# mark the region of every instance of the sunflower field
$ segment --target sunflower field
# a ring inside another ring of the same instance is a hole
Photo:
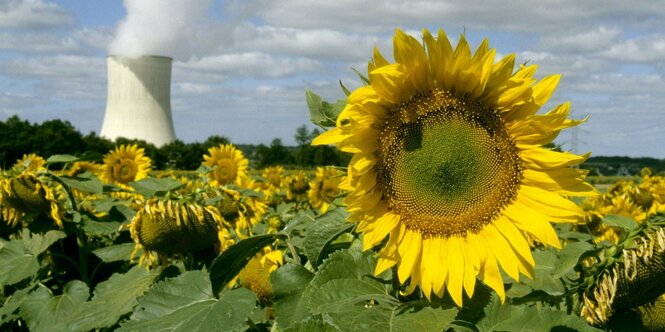
[[[318,166],[312,169],[253,168],[244,154],[230,143],[209,148],[197,170],[156,171],[143,149],[131,144],[117,146],[100,160],[84,155],[39,156],[28,152],[14,166],[0,172],[0,329],[23,331],[410,331],[608,331],[665,329],[665,179],[644,168],[640,177],[619,180],[598,190],[585,180],[588,171],[578,168],[588,157],[549,148],[560,131],[585,122],[569,118],[569,103],[541,112],[559,82],[558,74],[535,79],[536,65],[516,65],[514,54],[495,60],[496,52],[485,40],[473,53],[463,35],[454,47],[442,30],[435,36],[424,29],[421,41],[397,29],[392,64],[375,48],[366,75],[358,73],[362,86],[352,92],[342,85],[347,99],[329,103],[307,89],[306,98],[313,123],[325,130],[311,144],[335,146],[351,156],[347,167]]]

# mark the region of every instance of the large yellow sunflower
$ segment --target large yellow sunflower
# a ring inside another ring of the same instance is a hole
[[[242,151],[236,148],[231,144],[222,144],[217,147],[212,147],[208,149],[209,155],[204,155],[204,160],[203,164],[213,169],[209,174],[209,177],[212,185],[223,185],[235,183],[239,184],[242,177],[247,177],[248,160],[243,155]]]
[[[336,144],[340,150],[353,153],[348,169],[348,177],[339,187],[352,191],[345,200],[352,221],[358,221],[365,250],[374,247],[389,237],[379,254],[375,274],[395,266],[400,283],[410,282],[408,292],[412,292],[418,284],[426,296],[443,296],[446,289],[457,305],[462,305],[463,290],[469,297],[473,295],[477,277],[496,291],[502,300],[506,297],[499,267],[510,277],[518,281],[520,273],[532,278],[534,263],[527,237],[558,248],[561,243],[549,222],[574,222],[585,213],[574,204],[561,196],[590,195],[595,190],[583,181],[587,172],[569,167],[581,163],[588,157],[554,151],[542,147],[554,139],[562,129],[574,126],[582,122],[568,119],[569,103],[560,105],[546,114],[535,114],[548,99],[560,80],[556,74],[537,81],[533,76],[537,66],[521,66],[514,72],[515,55],[510,55],[495,63],[495,52],[484,39],[473,55],[463,34],[454,49],[443,31],[436,38],[423,29],[423,43],[398,30],[394,38],[394,63],[389,63],[376,48],[368,69],[371,84],[356,89],[348,96],[347,105],[337,119],[336,127],[317,137],[312,144]]]
[[[104,159],[104,163],[101,168],[101,179],[107,183],[120,184],[127,184],[128,182],[137,181],[147,177],[149,170],[150,172],[151,162],[150,158],[144,155],[144,149],[139,147],[135,144],[130,145],[120,145],[105,155]]]

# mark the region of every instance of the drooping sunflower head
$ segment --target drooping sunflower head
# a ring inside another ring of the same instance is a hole
[[[4,213],[8,223],[15,225],[21,221],[24,215],[34,215],[42,213],[48,214],[55,222],[58,226],[62,227],[61,209],[57,200],[53,189],[38,177],[31,173],[25,173],[0,179],[0,205],[4,206]]]
[[[286,193],[286,198],[291,201],[301,201],[307,199],[307,194],[310,188],[309,181],[306,172],[300,170],[295,173],[290,175],[285,179],[287,188]]]
[[[101,174],[102,165],[93,162],[85,161],[75,161],[67,173],[67,175],[73,177],[83,173],[88,172],[96,176],[100,176]]]
[[[129,227],[131,235],[136,244],[136,248],[144,248],[144,255],[141,259],[141,263],[147,260],[148,266],[152,263],[154,256],[151,252],[156,252],[162,254],[170,254],[194,252],[217,244],[218,238],[218,228],[224,223],[217,209],[211,206],[204,206],[194,203],[181,202],[170,200],[165,201],[155,199],[151,199],[136,213]]]
[[[639,306],[641,311],[654,311],[647,305],[665,293],[665,285],[662,281],[662,276],[665,271],[665,230],[662,223],[655,227],[648,225],[632,233],[620,243],[606,248],[598,257],[598,262],[585,270],[583,276],[581,300],[581,314],[590,324],[601,325],[611,320],[615,314],[628,310],[637,310]],[[650,318],[658,318],[662,320],[663,311],[659,313],[651,312]],[[657,330],[664,328],[660,326]]]
[[[147,177],[151,167],[151,162],[150,158],[144,155],[144,149],[139,147],[135,144],[130,145],[120,145],[105,155],[104,159],[104,163],[101,168],[101,179],[107,183],[120,184],[127,184],[128,182],[137,181]]]
[[[216,186],[230,184],[239,183],[240,179],[247,176],[248,162],[241,150],[237,149],[231,144],[222,144],[217,147],[212,147],[208,149],[208,154],[204,155],[204,165],[212,169],[212,170],[208,175],[211,181],[211,184]]]
[[[46,170],[45,166],[46,162],[44,158],[33,153],[28,154],[24,154],[21,159],[17,160],[14,167],[22,171],[27,172],[32,172],[32,173],[40,171],[44,171]]]
[[[320,209],[321,213],[325,213],[333,200],[340,194],[339,184],[343,177],[343,173],[335,168],[329,167],[317,167],[317,168],[314,180],[310,182],[310,187],[308,195],[312,207]]]
[[[499,266],[516,281],[521,273],[532,278],[534,261],[526,237],[559,248],[560,243],[549,221],[574,222],[584,214],[576,205],[562,196],[591,195],[595,189],[582,181],[587,172],[571,168],[589,157],[553,151],[543,147],[557,136],[559,131],[583,122],[568,119],[569,103],[563,104],[544,114],[536,114],[550,97],[559,80],[559,75],[548,76],[539,81],[534,78],[536,65],[515,67],[515,55],[510,55],[495,63],[495,52],[484,40],[473,54],[463,34],[454,49],[442,30],[435,39],[427,30],[423,30],[423,43],[398,30],[393,40],[395,63],[389,63],[376,48],[368,67],[370,84],[359,88],[350,94],[334,128],[316,138],[312,144],[336,144],[340,150],[353,154],[346,179],[340,186],[351,191],[345,202],[353,220],[358,221],[366,249],[380,244],[387,235],[389,240],[380,252],[376,274],[397,265],[398,279],[405,284],[410,279],[408,293],[420,285],[426,296],[436,295],[440,297],[447,291],[458,305],[462,304],[463,292],[472,297],[477,275],[504,299],[504,289]]]
[[[260,222],[267,209],[267,205],[260,199],[244,195],[238,191],[226,188],[211,188],[202,194],[207,199],[212,199],[217,201],[216,206],[222,217],[226,225],[234,229],[237,236],[242,239],[253,235],[253,227]]]

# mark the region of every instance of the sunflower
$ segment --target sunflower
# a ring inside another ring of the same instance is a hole
[[[248,160],[244,156],[242,152],[231,144],[221,144],[217,147],[212,147],[208,149],[209,155],[204,155],[204,160],[203,164],[208,167],[212,168],[212,171],[208,174],[212,185],[238,184],[243,177],[247,177]]]
[[[42,179],[31,173],[25,173],[0,179],[0,203],[3,207],[2,211],[3,217],[8,224],[12,226],[16,225],[22,220],[25,215],[36,215],[42,213],[48,214],[54,220],[58,226],[63,227],[61,215],[62,211],[56,198],[54,190],[46,183]]]
[[[563,104],[545,114],[535,114],[551,95],[559,80],[558,74],[537,81],[533,76],[537,66],[521,66],[514,72],[515,55],[510,55],[495,63],[495,49],[490,49],[485,39],[473,55],[463,34],[454,50],[443,30],[435,37],[423,29],[424,46],[416,39],[398,30],[394,38],[394,63],[389,63],[376,49],[368,67],[370,84],[356,89],[347,97],[347,104],[337,119],[336,127],[318,136],[312,144],[336,144],[340,150],[352,153],[347,179],[340,184],[340,188],[351,191],[345,200],[352,221],[360,222],[357,229],[363,233],[363,245],[366,250],[379,245],[387,235],[388,240],[379,253],[375,274],[395,266],[399,282],[410,280],[407,294],[420,285],[425,295],[442,297],[446,289],[456,304],[462,306],[463,290],[471,298],[478,276],[504,300],[505,295],[500,266],[507,275],[516,280],[523,274],[532,278],[534,262],[526,236],[559,249],[560,242],[549,221],[576,222],[583,214],[582,210],[563,196],[592,195],[595,189],[583,181],[587,172],[569,167],[581,163],[589,157],[552,151],[543,147],[557,136],[560,130],[583,122],[568,119],[569,103]]]
[[[268,301],[272,296],[273,291],[270,281],[270,274],[276,270],[279,266],[283,265],[283,251],[273,250],[269,245],[252,258],[241,271],[238,276],[238,280],[242,286],[253,291],[262,302]]]
[[[214,245],[219,247],[218,229],[223,227],[223,220],[218,210],[211,206],[204,206],[194,203],[182,202],[171,200],[166,201],[154,199],[145,202],[143,207],[139,209],[129,225],[130,233],[136,244],[132,258],[139,249],[144,249],[144,254],[139,261],[140,265],[146,262],[148,266],[154,264],[156,260],[153,252],[164,255],[194,252]]]
[[[308,193],[308,196],[311,203],[312,207],[320,209],[321,213],[325,213],[327,211],[330,204],[337,196],[340,192],[338,185],[342,179],[343,173],[335,168],[329,167],[317,167],[315,178],[310,184],[310,189]]]
[[[261,174],[264,179],[266,183],[277,188],[281,187],[284,175],[284,168],[281,166],[271,166],[273,167],[268,167],[263,170]]]
[[[101,171],[102,165],[93,162],[83,161],[75,161],[67,173],[67,175],[73,177],[83,173],[88,172],[96,176],[101,176]]]
[[[123,185],[129,182],[140,180],[147,177],[149,170],[150,172],[151,162],[150,158],[144,155],[144,149],[139,147],[135,144],[130,145],[120,145],[105,155],[104,159],[104,163],[101,168],[101,179],[108,183],[119,184]]]
[[[224,225],[234,229],[236,236],[243,239],[253,235],[253,227],[262,220],[263,216],[267,210],[267,205],[261,200],[251,196],[245,195],[238,191],[226,188],[212,188],[202,193],[204,197],[209,200],[215,200],[218,202],[216,206],[224,221]]]
[[[287,200],[299,202],[307,199],[307,194],[310,188],[309,181],[307,175],[304,171],[300,170],[295,173],[289,176],[285,179],[286,191],[286,196]]]
[[[45,166],[46,162],[44,158],[33,153],[29,154],[24,154],[21,159],[17,160],[14,167],[27,172],[33,172],[44,171],[46,170]]]

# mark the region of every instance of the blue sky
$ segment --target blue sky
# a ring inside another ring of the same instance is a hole
[[[487,37],[500,56],[515,53],[519,60],[539,64],[537,77],[559,72],[564,76],[546,110],[570,100],[575,118],[591,117],[573,134],[572,130],[562,133],[557,140],[564,148],[601,155],[665,157],[665,23],[665,8],[660,1],[584,1],[566,0],[489,2],[480,0],[450,1],[382,1],[369,5],[364,1],[258,0],[254,1],[172,0],[95,1],[77,0],[0,0],[0,121],[16,114],[32,123],[57,118],[69,121],[84,134],[100,131],[106,102],[106,58],[110,44],[123,51],[127,36],[139,35],[141,50],[128,50],[173,56],[172,107],[177,137],[187,142],[200,141],[211,135],[223,135],[238,143],[269,143],[275,136],[292,145],[295,128],[309,122],[304,90],[308,87],[328,99],[344,98],[338,80],[351,89],[360,85],[351,68],[364,71],[373,47],[377,46],[385,54],[392,53],[391,38],[396,27],[418,36],[422,28],[445,30],[454,43],[463,31],[474,46]]]

